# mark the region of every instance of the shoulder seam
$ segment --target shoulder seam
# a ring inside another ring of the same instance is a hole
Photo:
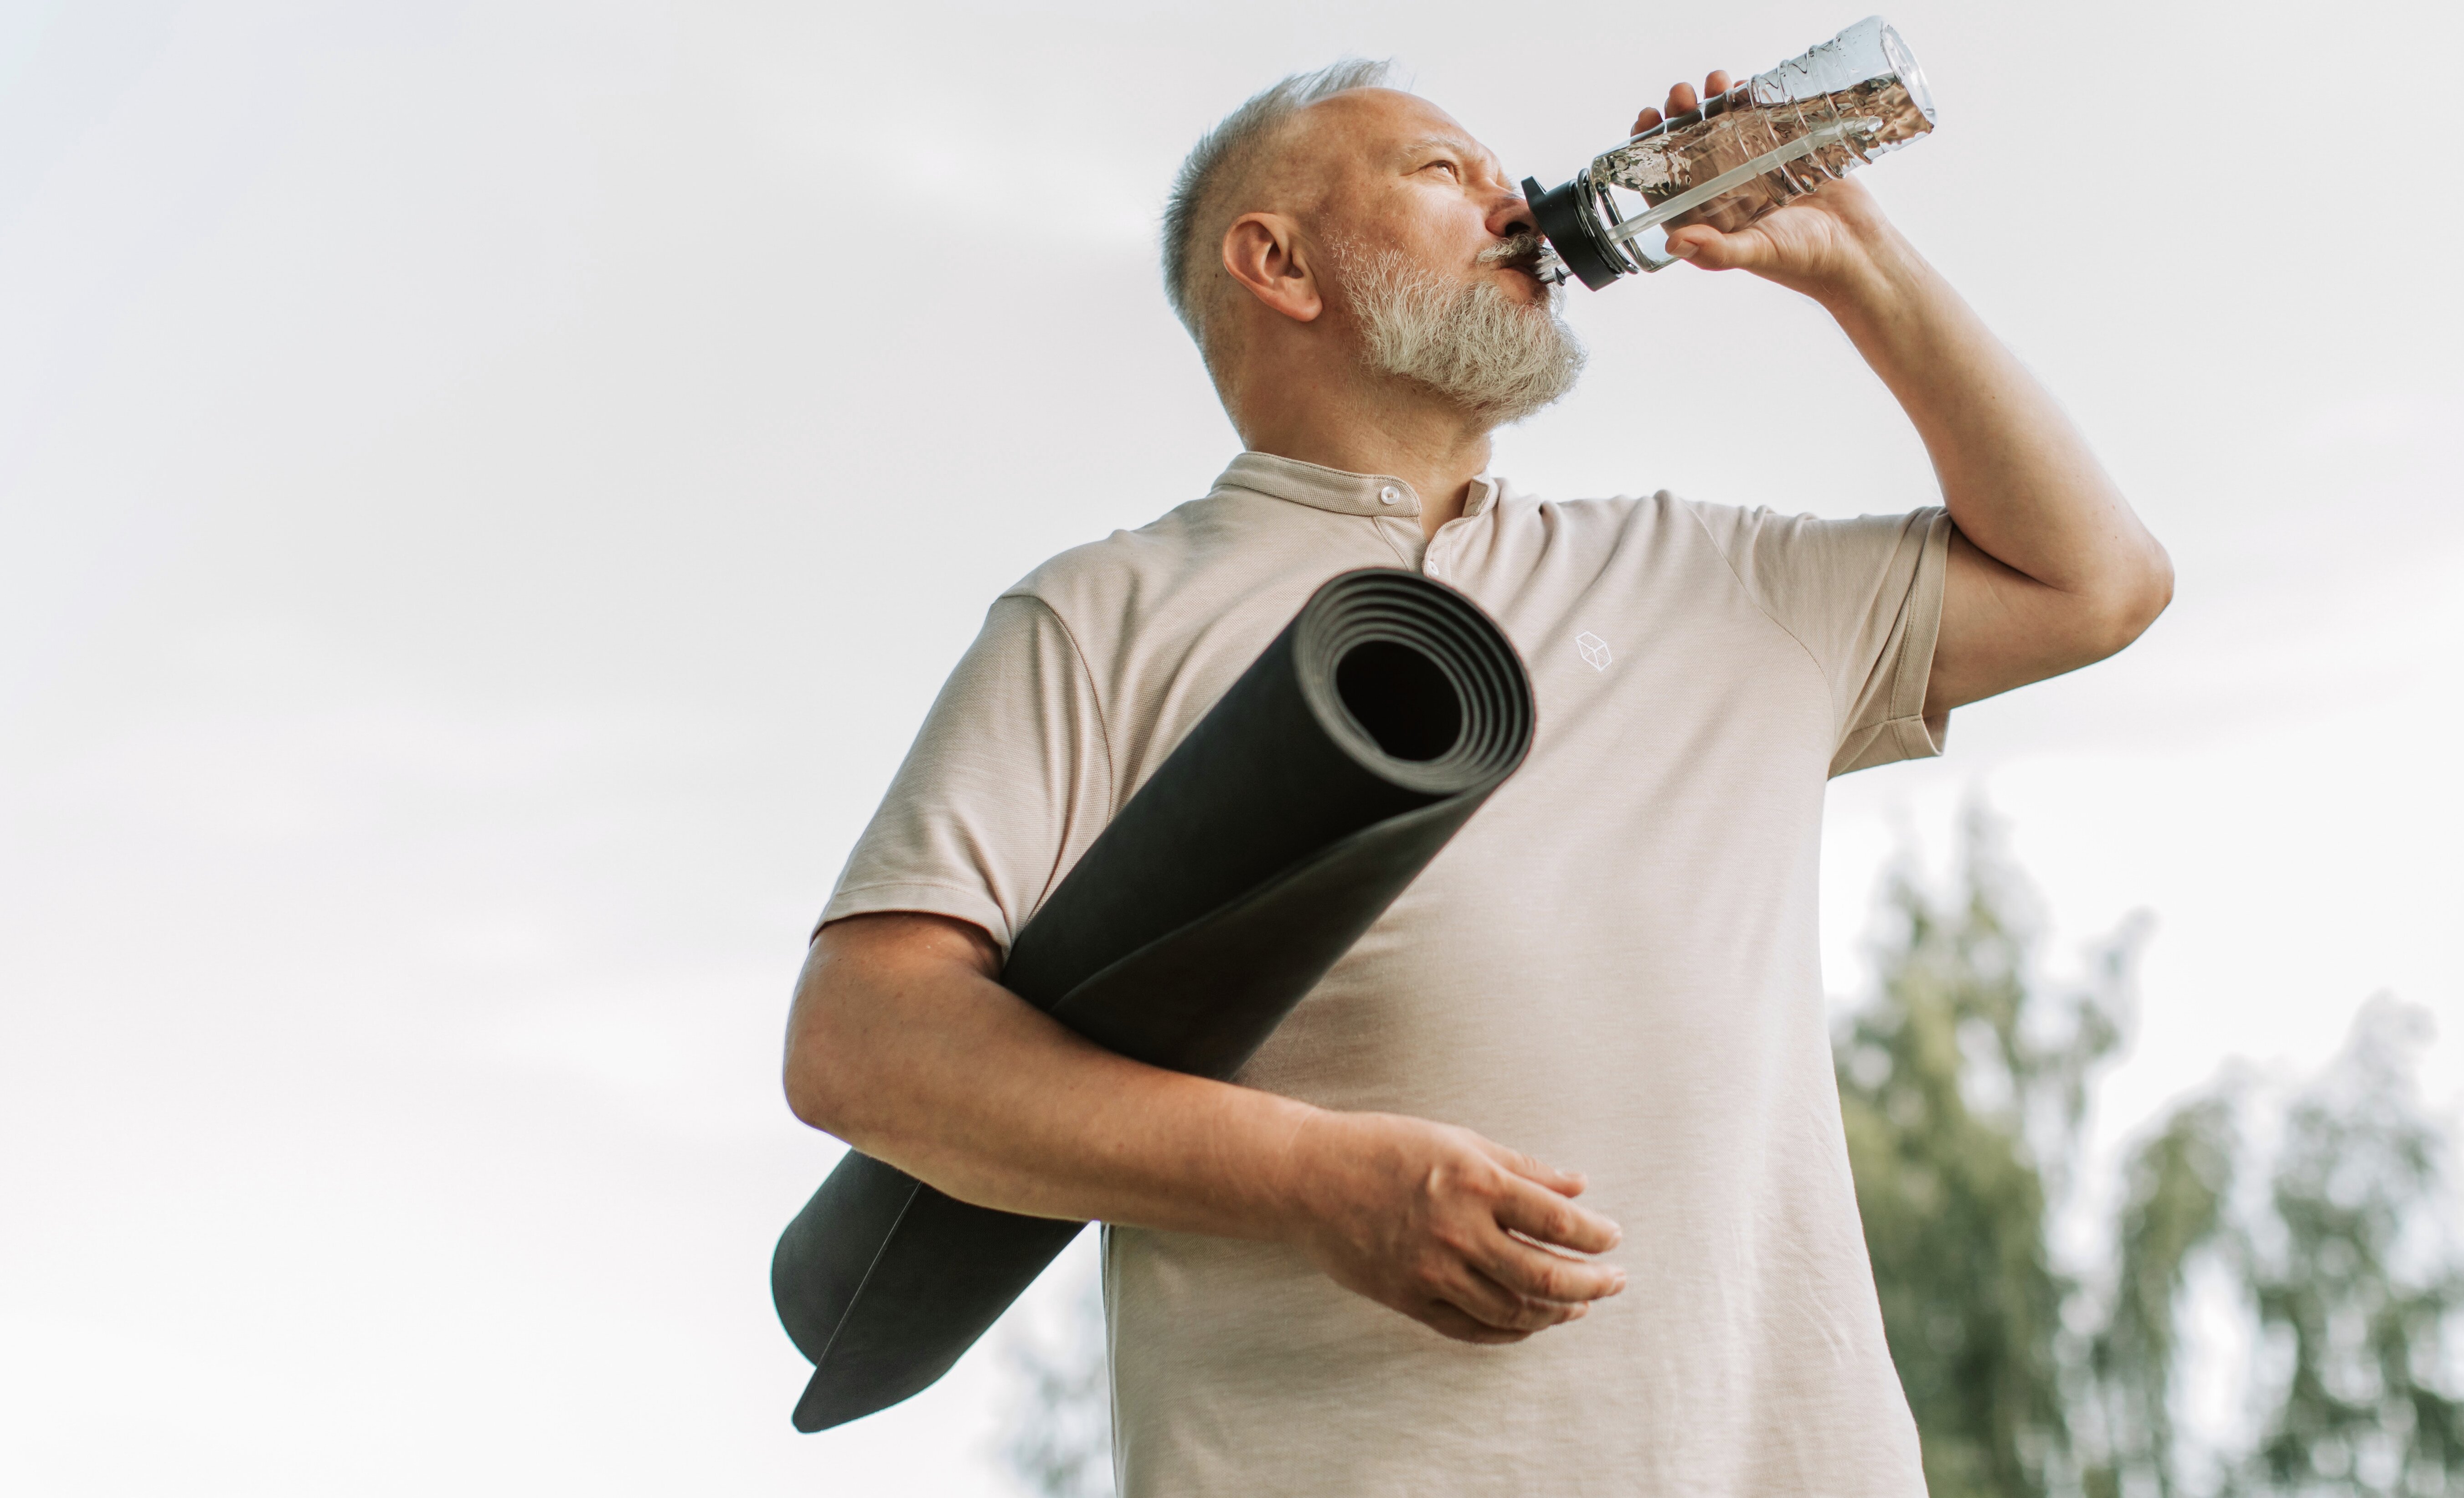
[[[1813,670],[1832,709],[1834,722],[1833,737],[1836,745],[1843,727],[1840,709],[1829,678],[1819,659],[1798,635],[1768,608],[1743,578],[1734,560],[1708,526],[1697,507],[1673,497],[1669,502],[1682,505],[1724,563],[1740,591],[1759,613],[1777,629],[1796,644]]]
[[[1107,825],[1115,813],[1120,786],[1111,733],[1110,716],[1100,686],[1081,644],[1066,618],[1046,600],[1032,592],[1016,593],[1043,610],[1060,628],[1084,677],[1097,717],[1100,741],[1106,763],[1105,802],[1102,810]],[[1060,859],[1067,854],[1069,839],[1065,829],[1061,847],[1055,851],[1055,862],[1035,900],[1036,910],[1049,897],[1061,877]]]
[[[1034,593],[1023,593],[1017,595],[1029,601],[1048,615],[1060,628],[1070,647],[1094,704],[1106,760],[1108,802],[1116,790],[1116,770],[1111,738],[1110,718],[1099,684],[1094,676],[1083,648],[1067,622],[1048,601]]]

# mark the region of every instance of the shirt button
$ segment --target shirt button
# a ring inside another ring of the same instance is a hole
[[[1400,491],[1394,486],[1390,485],[1381,488],[1378,494],[1379,502],[1386,504],[1394,504],[1399,502],[1401,496]]]

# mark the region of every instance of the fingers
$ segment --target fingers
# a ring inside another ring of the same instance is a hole
[[[1522,1293],[1467,1264],[1458,1264],[1435,1288],[1437,1300],[1454,1305],[1480,1323],[1490,1328],[1528,1334],[1579,1318],[1589,1311],[1586,1299],[1558,1300]]]
[[[1522,1341],[1532,1335],[1530,1332],[1501,1329],[1480,1321],[1450,1303],[1442,1301],[1431,1301],[1414,1312],[1416,1318],[1452,1339],[1482,1345],[1505,1345]]]
[[[1613,1249],[1621,1240],[1621,1229],[1614,1221],[1573,1203],[1563,1196],[1525,1187],[1511,1190],[1498,1204],[1495,1215],[1499,1225],[1545,1245],[1560,1246],[1581,1253],[1595,1254]]]
[[[1670,118],[1695,110],[1704,99],[1712,98],[1725,93],[1733,86],[1731,76],[1725,70],[1714,70],[1705,78],[1702,94],[1698,96],[1692,85],[1682,81],[1671,87],[1664,109],[1644,108],[1638,115],[1629,135],[1639,135],[1661,123],[1664,118]]]
[[[1478,1146],[1493,1160],[1514,1175],[1535,1182],[1565,1197],[1579,1196],[1585,1187],[1585,1178],[1578,1172],[1561,1170],[1548,1165],[1528,1155],[1510,1149],[1477,1135],[1471,1135]]]
[[[1508,1183],[1508,1193],[1498,1204],[1498,1223],[1547,1245],[1554,1245],[1585,1254],[1608,1254],[1625,1236],[1613,1221],[1576,1205],[1570,1199],[1582,1192],[1582,1177],[1569,1170],[1553,1170],[1535,1159],[1500,1149],[1509,1160],[1497,1160],[1519,1179]]]
[[[1559,1253],[1501,1232],[1478,1255],[1473,1266],[1505,1290],[1516,1296],[1547,1305],[1572,1307],[1619,1294],[1627,1284],[1622,1267]]]
[[[1724,233],[1707,226],[1694,225],[1668,234],[1665,251],[1700,268],[1714,271],[1751,267],[1761,262],[1767,240],[1751,229],[1738,233]]]

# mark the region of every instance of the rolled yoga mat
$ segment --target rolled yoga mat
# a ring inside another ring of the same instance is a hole
[[[1534,705],[1523,664],[1499,628],[1464,596],[1411,571],[1366,568],[1328,581],[1121,810],[1015,939],[1001,982],[1086,1037],[1136,1061],[1221,1079],[1233,1074],[1527,755],[1534,728]],[[1086,1224],[1005,1213],[958,1201],[875,1159],[850,1151],[781,1236],[772,1265],[773,1298],[790,1337],[817,1368],[793,1415],[797,1430],[815,1432],[872,1413],[922,1391],[950,1368]]]

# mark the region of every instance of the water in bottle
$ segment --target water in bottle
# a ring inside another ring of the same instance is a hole
[[[1698,223],[1732,231],[1815,188],[1931,131],[1936,114],[1921,69],[1894,29],[1871,16],[1817,47],[1651,128],[1598,157],[1570,183],[1544,192],[1533,179],[1523,185],[1544,233],[1567,268],[1595,289],[1636,271],[1657,271],[1675,260],[1663,252],[1667,231]]]

